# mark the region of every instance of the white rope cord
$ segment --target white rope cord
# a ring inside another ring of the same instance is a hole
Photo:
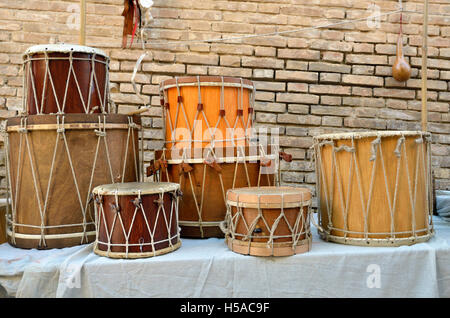
[[[357,19],[347,20],[320,25],[316,26],[297,28],[289,30],[279,31],[267,33],[257,34],[248,34],[237,36],[217,38],[213,38],[201,40],[168,41],[163,40],[159,41],[151,41],[151,46],[173,46],[182,45],[208,43],[212,44],[213,43],[225,42],[234,41],[252,38],[265,37],[274,36],[307,31],[318,29],[326,28],[364,21],[368,20],[368,17],[363,17]],[[369,16],[372,18],[376,18],[380,17],[387,16],[401,12],[410,12],[400,9]],[[145,48],[145,43],[141,43],[144,50]]]
[[[358,241],[361,242],[380,244],[386,242],[391,245],[400,244],[407,239],[396,237],[401,234],[412,234],[407,240],[417,241],[420,239],[417,234],[425,230],[417,228],[415,212],[417,199],[419,170],[420,166],[420,158],[422,158],[422,174],[424,178],[425,193],[427,193],[426,204],[429,210],[428,196],[429,188],[429,178],[426,177],[428,164],[425,160],[424,151],[419,152],[424,143],[422,135],[414,141],[417,146],[416,162],[414,176],[414,183],[411,182],[411,178],[409,174],[408,155],[406,151],[406,142],[405,137],[402,133],[398,140],[394,152],[397,158],[397,164],[394,182],[395,186],[392,200],[391,198],[386,167],[381,144],[381,135],[377,135],[371,145],[371,155],[368,161],[373,161],[369,191],[367,202],[365,202],[358,162],[354,148],[354,138],[352,137],[352,146],[347,149],[344,147],[334,148],[334,141],[328,140],[320,142],[315,141],[315,153],[319,179],[323,181],[317,185],[319,200],[321,203],[321,197],[324,196],[324,206],[327,210],[328,214],[328,226],[323,232],[324,236],[335,241],[340,241],[345,243]],[[348,187],[350,193],[352,186],[353,165],[354,163],[356,174],[356,179],[362,205],[362,212],[364,219],[364,232],[354,231],[349,230],[347,226],[349,192],[347,195],[347,202],[345,203],[340,183],[341,178],[339,170],[339,165],[336,160],[334,154],[339,149],[353,152],[350,164]],[[368,225],[368,219],[374,185],[374,179],[377,167],[377,160],[379,158],[383,174],[384,185],[386,193],[391,222],[389,226],[389,232],[369,232]],[[407,176],[408,194],[408,199],[410,203],[411,223],[411,230],[407,231],[395,231],[395,216],[397,208],[399,179],[400,173],[401,161],[405,161],[405,167]],[[341,208],[344,219],[344,229],[332,226],[332,204],[333,173],[335,169],[338,180],[338,187],[341,203]],[[323,165],[321,147],[331,145],[333,154],[331,168],[331,196],[327,189],[329,188],[325,178],[326,172]],[[332,230],[339,231],[344,233],[344,237],[336,237],[330,234]],[[389,237],[382,239],[369,238],[369,235],[388,235]],[[362,234],[365,238],[348,238],[347,234]],[[433,232],[429,230],[431,225],[429,221],[426,228],[428,234]],[[322,223],[321,216],[318,221]],[[323,186],[323,195],[321,188]]]

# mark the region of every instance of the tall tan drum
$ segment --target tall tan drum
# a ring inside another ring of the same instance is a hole
[[[233,251],[242,254],[258,256],[287,256],[306,252],[310,250],[311,246],[310,218],[311,196],[311,191],[305,188],[285,187],[252,187],[228,190],[227,195],[227,212],[226,219],[222,224],[222,228],[225,234],[227,246]]]
[[[171,252],[179,248],[181,244],[178,223],[178,204],[181,195],[178,184],[174,183],[131,182],[101,185],[93,189],[95,204],[96,225],[97,237],[94,247],[94,252],[99,255],[114,258],[141,258],[157,256]]]
[[[314,137],[315,160],[320,223],[322,230],[318,233],[326,240],[345,244],[391,246],[407,245],[426,241],[434,234],[431,216],[432,212],[431,163],[431,135],[425,132],[415,131],[381,131],[377,132],[358,132],[322,135]]]
[[[24,77],[23,112],[30,115],[39,114],[96,113],[109,113],[109,58],[104,52],[98,49],[86,46],[67,44],[46,44],[29,47],[24,54]]]
[[[24,248],[61,248],[91,242],[95,237],[95,229],[91,189],[100,184],[134,181],[139,179],[139,162],[138,141],[139,119],[117,114],[104,115],[100,114],[67,114],[62,116],[56,115],[33,115],[8,119],[6,129],[7,136],[6,140],[9,193],[11,201],[11,210],[7,218],[7,231],[8,241],[14,246]]]

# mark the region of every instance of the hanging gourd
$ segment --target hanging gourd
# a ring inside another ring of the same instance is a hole
[[[400,14],[400,30],[397,42],[396,59],[393,65],[392,70],[392,74],[395,79],[402,82],[406,81],[410,78],[411,74],[411,68],[407,61],[405,59],[403,53],[403,47],[402,24],[402,14]]]

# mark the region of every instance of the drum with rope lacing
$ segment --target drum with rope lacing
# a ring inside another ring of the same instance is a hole
[[[112,258],[142,258],[156,256],[171,252],[179,248],[181,244],[178,223],[178,209],[179,199],[182,194],[177,183],[170,183],[130,182],[103,185],[97,186],[93,191],[95,206],[97,237],[94,248],[95,254]]]
[[[94,187],[101,184],[136,181],[140,179],[142,170],[138,142],[138,132],[141,128],[139,116],[132,117],[120,114],[67,114],[63,115],[32,115],[8,118],[5,129],[8,196],[11,203],[11,211],[7,211],[7,231],[8,241],[14,246],[24,248],[60,248],[92,242],[95,237],[95,228],[91,192]]]
[[[161,101],[165,126],[165,145],[163,150],[155,152],[155,159],[147,169],[147,176],[155,175],[157,181],[166,181],[179,183],[184,194],[179,207],[179,219],[182,237],[224,237],[219,225],[224,219],[226,212],[225,196],[227,190],[239,187],[274,185],[278,183],[279,162],[280,154],[277,145],[263,144],[261,140],[255,140],[253,125],[255,89],[253,82],[241,78],[210,76],[196,76],[175,78],[163,81],[160,86]],[[281,157],[290,161],[292,157],[282,152]]]
[[[431,154],[431,133],[416,131],[377,131],[375,132],[357,132],[321,135],[314,137],[315,160],[319,211],[319,233],[325,240],[346,244],[369,246],[392,246],[407,245],[427,241],[434,233],[431,215],[432,211]]]
[[[23,57],[24,82],[23,87],[23,106],[22,113],[31,115],[38,114],[97,113],[111,113],[109,101],[109,57],[101,50],[86,46],[67,44],[46,44],[33,46],[26,50]]]
[[[310,190],[306,188],[283,186],[279,187],[256,187],[233,189],[227,191],[227,212],[226,219],[221,224],[221,229],[224,231],[227,245],[234,252],[247,255],[262,256],[288,256],[308,252],[311,248],[312,238],[310,229],[311,201],[312,195]]]

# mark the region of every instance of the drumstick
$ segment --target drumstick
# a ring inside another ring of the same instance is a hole
[[[145,106],[145,107],[126,113],[127,116],[130,116],[140,114],[145,112],[149,110],[150,108],[150,106]]]
[[[86,0],[80,0],[80,25],[79,44],[81,45],[85,45],[86,31],[86,27],[85,29],[86,23]]]
[[[423,25],[423,33],[422,56],[422,99],[422,113],[421,115],[422,131],[427,131],[427,123],[428,119],[427,108],[427,54],[428,50],[427,46],[428,30],[428,0],[424,1]]]

